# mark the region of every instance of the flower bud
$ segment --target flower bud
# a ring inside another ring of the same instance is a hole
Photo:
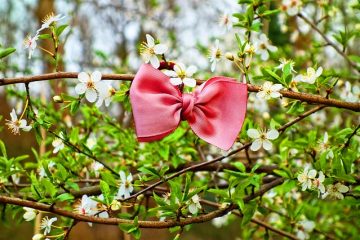
[[[263,118],[265,119],[269,119],[270,118],[270,114],[268,112],[264,112],[262,115]]]
[[[234,55],[232,53],[228,52],[225,54],[225,56],[226,58],[231,61],[234,61]]]
[[[53,101],[57,103],[63,103],[64,101],[62,97],[58,95],[57,95],[53,97]]]
[[[340,87],[344,85],[344,81],[340,79],[339,81],[338,79],[337,86]]]
[[[35,234],[32,238],[32,240],[42,240],[46,237],[42,234]]]
[[[120,209],[121,207],[121,203],[118,201],[114,199],[111,204],[110,207],[112,211],[116,211]]]

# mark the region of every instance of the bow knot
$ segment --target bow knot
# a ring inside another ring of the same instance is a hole
[[[161,71],[154,68],[151,65],[143,64],[137,73],[132,83],[130,90],[130,98],[132,106],[136,132],[139,141],[147,142],[151,141],[160,140],[174,131],[178,126],[181,120],[186,120],[195,134],[207,142],[228,151],[236,139],[241,128],[245,117],[247,100],[247,85],[237,82],[233,79],[225,77],[214,77],[197,87],[193,93],[186,93],[182,94],[179,89],[171,84],[168,77]]]
[[[187,93],[183,93],[182,96],[182,106],[181,115],[181,119],[184,120],[192,121],[193,111],[195,100],[194,95],[192,94]]]

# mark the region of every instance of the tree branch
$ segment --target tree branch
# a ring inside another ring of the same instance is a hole
[[[322,96],[304,93],[295,92],[287,90],[281,90],[280,92],[284,98],[285,97],[298,100],[312,104],[319,104],[326,105],[332,107],[342,108],[358,112],[360,111],[360,103],[354,103],[342,101],[334,99],[328,99]],[[60,79],[70,79],[77,78],[78,74],[77,72],[59,72],[55,73],[52,73],[33,76],[13,78],[6,78],[0,79],[0,86],[8,85],[12,84],[21,83],[27,83],[39,81],[43,81]],[[103,74],[102,77],[103,80],[115,80],[132,81],[135,75],[131,74]],[[259,86],[248,84],[248,92],[257,92],[261,90]],[[197,80],[197,84],[200,84],[204,82],[203,80]]]
[[[101,218],[79,214],[71,211],[65,210],[56,206],[25,200],[18,198],[11,197],[0,195],[0,203],[11,204],[36,209],[38,210],[56,214],[62,216],[71,218],[78,221],[90,222],[104,224],[112,225],[125,224],[134,224],[133,220],[118,218]],[[232,204],[227,207],[223,209],[219,209],[203,215],[178,220],[160,221],[138,221],[138,228],[168,228],[178,226],[183,226],[196,223],[201,223],[209,221],[214,218],[222,216],[227,213],[237,208],[237,205]],[[283,183],[284,179],[282,178],[278,178],[273,181],[269,183],[262,186],[259,191],[244,198],[243,200],[245,203],[250,201],[255,198],[261,196],[271,189]]]

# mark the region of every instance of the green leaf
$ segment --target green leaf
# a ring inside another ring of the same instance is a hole
[[[287,178],[291,178],[291,174],[290,176],[289,174],[286,170],[280,169],[276,169],[275,168],[274,173],[282,177]]]
[[[239,171],[244,172],[246,172],[246,168],[244,164],[241,162],[236,162],[231,164],[236,167]]]
[[[37,37],[40,39],[48,39],[52,38],[51,34],[42,34]]]
[[[58,38],[62,33],[68,26],[67,24],[63,25],[62,25],[56,28],[55,33]]]
[[[142,172],[143,173],[148,174],[152,176],[161,177],[157,170],[155,168],[151,167],[146,167],[144,166],[138,169],[138,170]]]
[[[257,204],[256,200],[253,200],[246,204],[245,205],[243,212],[242,210],[243,216],[243,217],[241,225],[244,226],[250,222],[253,216],[254,215],[258,205]]]
[[[70,113],[73,115],[76,113],[80,106],[80,101],[76,100],[77,101],[72,101],[70,107]]]
[[[280,9],[277,9],[273,10],[267,10],[263,13],[261,15],[262,17],[267,16],[268,16],[279,13],[281,10]]]
[[[16,49],[11,47],[12,48],[8,48],[1,50],[0,51],[0,59],[4,58],[13,53],[17,50]]]
[[[75,197],[68,193],[64,193],[59,195],[56,197],[57,200],[62,201],[67,201],[75,199],[73,198]]]
[[[6,158],[7,158],[7,154],[6,149],[4,142],[0,140],[0,149],[3,157],[4,156]]]
[[[360,63],[360,56],[354,55],[350,55],[349,58],[353,61],[359,63]]]
[[[159,153],[161,157],[165,160],[168,160],[169,158],[170,150],[170,146],[168,145],[164,145],[159,148]]]
[[[304,110],[304,105],[299,101],[295,101],[291,106],[289,110],[286,112],[289,114],[293,114],[302,113]]]
[[[108,206],[110,203],[110,195],[111,193],[109,185],[104,181],[102,179],[100,182],[100,188],[102,193],[104,197],[105,202]]]

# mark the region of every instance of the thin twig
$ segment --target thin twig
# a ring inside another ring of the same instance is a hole
[[[357,64],[352,61],[351,60],[342,50],[325,35],[314,23],[307,18],[301,13],[297,13],[299,14],[297,16],[304,20],[307,24],[311,26],[315,31],[319,33],[321,37],[325,40],[327,44],[335,49],[348,63],[348,64],[359,72],[360,72],[360,70],[357,65]]]
[[[252,143],[253,142],[248,142],[241,147],[234,150],[230,152],[226,155],[216,158],[210,161],[202,162],[188,167],[176,172],[175,173],[156,182],[144,189],[134,194],[129,197],[122,200],[122,201],[126,201],[133,198],[137,198],[140,195],[166,182],[185,173],[189,171],[193,171],[196,169],[202,168],[202,167],[210,165],[220,161],[241,151],[250,147]],[[312,114],[324,108],[326,106],[318,106],[302,114],[293,120],[280,127],[278,130],[280,133],[284,132],[287,128],[291,126]]]

